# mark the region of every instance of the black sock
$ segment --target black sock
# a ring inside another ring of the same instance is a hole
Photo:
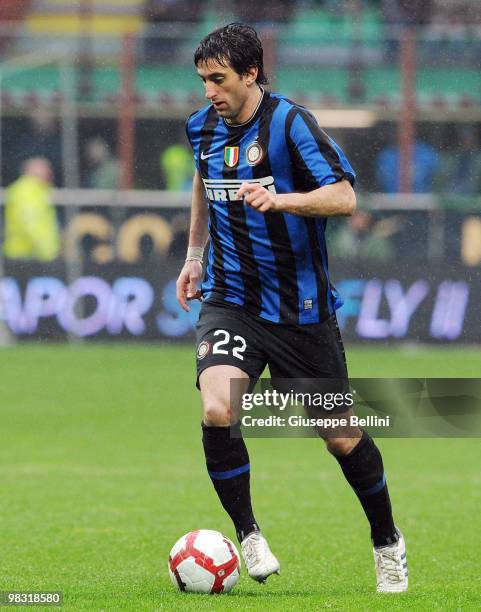
[[[364,431],[362,437],[354,449],[347,456],[336,456],[346,478],[358,497],[371,526],[371,536],[374,546],[383,546],[394,543],[398,538],[393,520],[391,504],[383,468],[381,453],[368,433]]]
[[[246,446],[242,437],[231,437],[231,427],[212,427],[202,424],[203,436],[203,444],[206,460],[207,469],[220,500],[224,508],[232,519],[240,542],[251,532],[259,529],[253,514],[250,495],[250,471],[249,458]]]

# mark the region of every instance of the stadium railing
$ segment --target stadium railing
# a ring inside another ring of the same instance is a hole
[[[150,226],[139,223],[135,232],[138,240],[152,232],[152,236],[159,238],[158,254],[168,254],[176,230],[187,235],[191,197],[189,191],[181,192],[138,190],[54,189],[53,201],[57,208],[62,229],[70,244],[75,244],[89,234],[95,242],[102,234],[103,220],[107,221],[110,234],[115,237],[128,220],[134,216],[151,215],[161,223]],[[367,212],[378,220],[384,217],[396,219],[394,235],[399,234],[398,242],[400,251],[409,259],[417,255],[411,251],[413,240],[419,241],[419,253],[423,252],[428,261],[440,261],[445,255],[445,248],[454,240],[450,237],[454,229],[450,219],[458,217],[469,221],[481,217],[481,198],[467,198],[429,194],[362,194],[358,194],[358,210]],[[5,189],[0,189],[0,213],[4,203]],[[71,256],[73,252],[70,247],[68,260],[80,258]],[[460,244],[462,232],[457,237]],[[403,238],[407,242],[403,248]]]

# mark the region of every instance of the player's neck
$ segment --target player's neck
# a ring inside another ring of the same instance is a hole
[[[257,111],[261,103],[264,94],[264,90],[257,84],[256,87],[252,92],[246,101],[239,114],[235,118],[231,120],[225,119],[226,123],[230,125],[241,125],[248,122],[254,115]]]

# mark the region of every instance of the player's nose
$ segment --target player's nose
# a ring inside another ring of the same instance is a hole
[[[205,95],[205,96],[208,100],[212,100],[215,97],[216,93],[216,89],[211,86],[206,86]]]

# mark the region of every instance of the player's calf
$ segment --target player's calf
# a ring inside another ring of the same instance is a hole
[[[397,541],[397,536],[392,514],[392,509],[381,454],[374,442],[367,432],[363,431],[361,438],[350,452],[344,455],[336,455],[337,460],[347,480],[355,492],[363,508],[371,528],[371,536],[374,546],[378,547],[390,545]]]

